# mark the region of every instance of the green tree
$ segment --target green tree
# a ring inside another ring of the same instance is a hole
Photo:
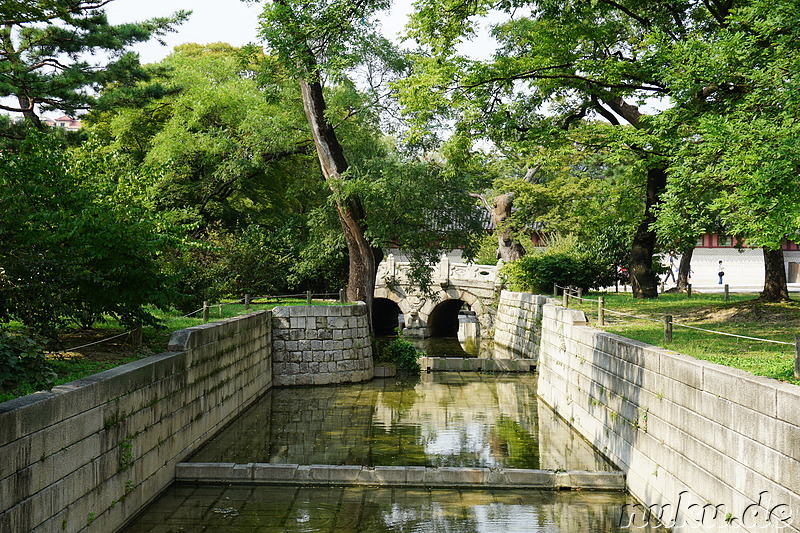
[[[652,260],[657,240],[653,225],[660,194],[666,184],[669,155],[667,141],[674,137],[674,131],[655,126],[653,118],[660,114],[658,107],[647,109],[644,103],[669,97],[675,92],[663,75],[667,64],[671,64],[670,45],[685,41],[692,31],[710,35],[724,25],[730,3],[726,0],[655,2],[641,0],[553,1],[499,3],[488,0],[473,2],[444,2],[440,0],[422,0],[411,29],[427,48],[416,60],[416,73],[403,82],[404,101],[413,117],[421,123],[445,120],[456,121],[464,132],[489,138],[497,144],[536,141],[546,146],[565,138],[580,141],[572,132],[583,130],[582,122],[603,120],[614,128],[603,127],[602,146],[635,154],[639,176],[630,186],[642,189],[644,206],[632,243],[630,258],[633,287],[635,297],[657,297],[657,285]],[[490,61],[469,60],[456,54],[456,44],[474,35],[474,19],[494,8],[515,15],[492,29],[499,47]]]
[[[423,285],[428,262],[443,248],[452,247],[453,239],[474,227],[475,209],[459,177],[437,162],[428,163],[397,157],[396,150],[385,141],[378,128],[379,111],[386,84],[377,80],[391,80],[404,73],[405,61],[388,42],[377,34],[371,18],[376,11],[388,7],[388,1],[379,0],[357,3],[341,0],[330,0],[310,4],[296,0],[281,0],[266,6],[263,15],[263,36],[284,67],[295,75],[299,83],[305,112],[325,182],[330,189],[347,246],[349,262],[348,298],[366,301],[371,307],[378,263],[383,255],[382,246],[396,245],[409,251],[418,261],[417,278]],[[369,76],[361,81],[365,89],[358,90],[353,75],[358,66],[366,63]]]
[[[17,103],[1,103],[0,110],[22,113],[30,124],[40,129],[39,112],[49,110],[60,110],[71,113],[88,108],[97,100],[93,92],[108,84],[141,79],[144,74],[136,54],[126,51],[131,45],[164,35],[187,18],[189,13],[181,10],[170,17],[151,19],[143,22],[110,25],[103,8],[112,0],[44,0],[35,2],[14,0],[4,3],[0,11],[0,97],[12,97]]]
[[[800,12],[792,1],[768,2],[753,0],[731,3],[722,27],[714,33],[693,32],[683,41],[669,48],[674,60],[663,73],[672,88],[676,106],[662,117],[666,127],[675,128],[682,133],[676,146],[671,172],[673,176],[667,188],[668,199],[663,208],[665,221],[681,217],[681,198],[704,198],[708,217],[731,233],[745,240],[746,245],[763,248],[765,261],[765,286],[760,298],[769,301],[788,299],[782,244],[788,239],[797,239],[800,222],[800,198],[800,152],[798,145],[800,106],[797,96],[800,60],[799,30]]]
[[[111,150],[150,171],[162,173],[163,178],[152,192],[157,208],[193,208],[197,213],[198,235],[209,228],[230,230],[246,224],[279,225],[293,213],[306,211],[324,201],[323,189],[311,175],[314,171],[311,144],[304,130],[304,119],[295,84],[289,85],[279,70],[269,64],[261,53],[249,48],[237,48],[224,43],[206,45],[188,44],[179,46],[159,64],[149,66],[153,81],[165,88],[166,94],[145,104],[92,113],[86,118],[91,130]]]
[[[353,68],[360,60],[359,51],[364,50],[369,41],[379,41],[372,24],[366,22],[375,11],[389,6],[386,0],[373,0],[361,3],[354,3],[341,0],[328,0],[311,4],[297,0],[280,0],[264,7],[262,36],[277,55],[283,66],[293,73],[299,82],[305,113],[317,151],[323,177],[335,196],[335,205],[347,244],[349,261],[348,299],[365,301],[371,309],[377,266],[382,257],[381,249],[369,242],[366,236],[365,210],[360,198],[353,194],[343,194],[342,185],[348,178],[349,163],[337,134],[335,121],[329,113],[324,87],[326,77],[343,79],[347,69]]]
[[[237,48],[221,42],[206,45],[188,44],[177,47],[170,56],[152,68],[152,80],[164,87],[167,93],[142,105],[92,112],[87,118],[89,129],[102,145],[101,149],[141,167],[147,173],[161,176],[145,193],[156,210],[181,211],[194,226],[190,240],[164,256],[167,270],[180,279],[181,309],[195,309],[199,302],[234,294],[274,294],[303,289],[328,290],[342,286],[339,270],[342,243],[321,243],[318,247],[312,240],[325,234],[329,225],[325,215],[311,215],[325,205],[329,192],[320,179],[295,80],[288,80],[283,70],[253,47]]]
[[[88,328],[103,315],[111,315],[129,326],[138,321],[153,322],[151,315],[143,308],[147,305],[167,305],[169,282],[160,271],[157,256],[171,237],[172,225],[166,220],[153,219],[145,208],[137,203],[125,186],[100,179],[91,172],[93,164],[72,164],[62,146],[51,135],[40,133],[29,135],[18,154],[6,154],[0,160],[0,238],[4,244],[0,252],[0,320],[16,319],[47,336],[55,338],[60,327],[69,322]]]

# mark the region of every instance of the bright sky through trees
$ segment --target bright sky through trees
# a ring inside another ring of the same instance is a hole
[[[163,46],[155,41],[137,46],[133,49],[139,53],[142,63],[156,62],[167,56],[174,46],[186,43],[198,43],[225,42],[235,46],[239,46],[256,41],[258,16],[263,9],[264,2],[246,3],[241,0],[115,0],[106,6],[106,10],[112,23],[120,23],[158,16],[164,16],[182,9],[194,12],[187,23],[182,25],[176,33],[166,36],[165,41],[167,45]],[[391,11],[380,17],[384,35],[393,39],[404,30],[408,15],[412,8],[412,0],[396,0]],[[483,31],[480,37],[470,43],[464,44],[462,50],[476,57],[488,57],[494,48],[487,32]]]

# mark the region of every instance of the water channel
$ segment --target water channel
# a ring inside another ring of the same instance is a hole
[[[613,466],[536,397],[536,376],[531,374],[424,373],[418,378],[388,378],[338,386],[274,388],[203,446],[189,462],[323,464],[336,465],[518,468],[558,470],[614,470]],[[395,487],[387,488],[354,486],[318,487],[223,485],[177,483],[132,523],[123,533],[216,531],[223,532],[382,532],[545,532],[550,533],[631,531],[623,510],[632,500],[624,492]],[[644,524],[636,531],[655,531]]]

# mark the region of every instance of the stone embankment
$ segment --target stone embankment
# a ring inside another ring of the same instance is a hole
[[[583,312],[563,308],[554,301],[541,307],[541,344],[538,360],[538,395],[625,473],[629,492],[646,505],[633,510],[642,519],[648,509],[676,531],[800,531],[800,387],[708,362],[614,335],[589,326]]]
[[[372,361],[365,305],[359,304],[347,306],[276,308],[275,314],[265,311],[174,332],[167,352],[0,405],[0,532],[111,532],[117,530],[174,481],[176,466],[277,382],[291,382],[286,373],[297,371],[296,383],[313,382],[312,373],[329,383],[364,380],[372,378]]]
[[[364,381],[373,377],[372,346],[365,303],[346,306],[317,306],[275,307],[272,318],[273,336],[272,352],[274,385],[318,385]]]

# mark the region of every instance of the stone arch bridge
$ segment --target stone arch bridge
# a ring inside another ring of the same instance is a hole
[[[432,296],[425,295],[408,281],[409,262],[390,253],[378,267],[373,307],[373,324],[377,334],[390,334],[399,326],[405,335],[416,337],[451,336],[461,335],[466,327],[475,336],[480,335],[479,330],[491,335],[500,287],[496,266],[478,265],[462,262],[459,257],[444,254],[435,266],[432,275]]]

